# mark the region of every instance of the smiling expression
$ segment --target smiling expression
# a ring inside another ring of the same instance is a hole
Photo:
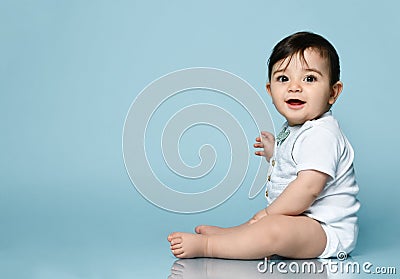
[[[304,58],[298,53],[279,61],[273,65],[271,79],[266,86],[268,92],[271,96],[274,104],[280,114],[284,116],[290,126],[303,124],[309,120],[316,119],[329,110],[340,94],[344,85],[339,81],[332,85],[330,82],[329,63],[328,59],[322,57],[318,51],[311,49],[304,50]]]

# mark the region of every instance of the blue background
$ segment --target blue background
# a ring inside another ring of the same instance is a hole
[[[166,278],[175,259],[170,253],[166,235],[173,230],[191,231],[196,224],[205,223],[227,226],[243,222],[265,204],[261,196],[253,200],[247,198],[248,186],[244,186],[230,199],[221,206],[203,213],[186,215],[167,212],[149,203],[135,190],[126,173],[122,156],[122,130],[126,114],[136,95],[148,84],[162,75],[183,68],[200,66],[220,68],[235,73],[250,83],[265,99],[277,128],[283,120],[275,111],[264,90],[266,75],[266,60],[274,44],[287,35],[300,30],[307,30],[322,34],[335,45],[341,57],[343,92],[333,110],[356,151],[355,165],[361,191],[360,232],[359,243],[352,256],[357,261],[372,261],[375,265],[400,267],[398,262],[400,223],[398,216],[399,206],[398,162],[400,135],[397,122],[398,116],[400,20],[398,16],[400,5],[395,1],[232,1],[2,1],[0,5],[0,113],[1,124],[0,145],[0,274],[5,278]]]

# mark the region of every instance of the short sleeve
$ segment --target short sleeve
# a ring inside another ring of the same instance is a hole
[[[297,173],[303,170],[315,170],[329,175],[333,179],[335,179],[339,156],[340,151],[338,146],[340,146],[338,137],[330,130],[319,126],[313,126],[301,133],[296,140],[292,151],[292,155],[296,165],[296,171]]]

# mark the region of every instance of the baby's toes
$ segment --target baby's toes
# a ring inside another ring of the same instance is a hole
[[[170,243],[173,239],[177,238],[180,238],[181,237],[180,233],[176,232],[173,232],[175,233],[171,233],[170,236],[169,234],[167,238]]]
[[[180,248],[172,250],[172,252],[174,255],[175,256],[179,258],[179,257],[183,256],[184,252],[184,249],[183,248]]]
[[[174,255],[176,256],[181,255],[184,251],[183,246],[182,248],[182,244],[177,244],[173,246],[171,246],[171,250]]]
[[[179,245],[182,244],[182,238],[180,237],[175,237],[177,238],[173,238],[170,242],[171,246]]]

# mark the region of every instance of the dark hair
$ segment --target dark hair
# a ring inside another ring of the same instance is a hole
[[[301,58],[306,62],[304,58],[304,50],[311,48],[318,51],[322,57],[327,58],[330,66],[330,82],[332,86],[335,83],[340,80],[340,68],[339,57],[335,49],[331,43],[320,35],[309,32],[298,32],[283,39],[274,47],[269,59],[268,60],[268,77],[271,81],[271,77],[273,65],[279,61],[288,57],[292,60],[292,56],[299,53]]]

